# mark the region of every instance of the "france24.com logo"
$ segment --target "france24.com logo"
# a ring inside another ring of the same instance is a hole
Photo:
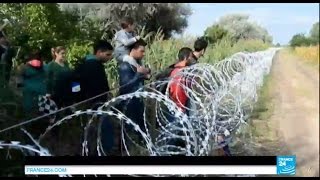
[[[296,171],[296,156],[277,156],[277,174],[286,175],[295,175]]]

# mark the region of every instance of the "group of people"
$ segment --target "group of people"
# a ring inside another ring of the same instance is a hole
[[[94,43],[93,48],[93,54],[87,54],[73,70],[69,66],[66,60],[66,48],[60,46],[52,48],[52,61],[45,65],[38,51],[32,52],[21,71],[21,75],[23,79],[23,105],[25,112],[30,112],[37,109],[38,96],[45,96],[54,101],[59,108],[65,107],[84,100],[92,99],[90,103],[95,108],[99,106],[97,104],[105,102],[112,97],[107,93],[110,89],[108,83],[108,78],[103,65],[115,58],[118,66],[119,80],[119,95],[132,93],[143,87],[145,80],[151,79],[151,69],[144,66],[142,62],[145,54],[147,44],[141,37],[134,35],[134,23],[133,19],[129,17],[125,17],[120,24],[122,29],[115,34],[115,47],[105,40],[99,40]],[[187,47],[181,48],[178,53],[176,62],[165,69],[156,75],[155,79],[174,78],[173,83],[170,83],[169,92],[170,97],[182,111],[188,115],[188,110],[190,106],[187,94],[184,89],[178,84],[185,83],[185,78],[177,75],[182,69],[197,63],[199,58],[204,55],[208,44],[204,38],[198,38],[194,44],[194,49]],[[144,103],[140,98],[135,98],[127,102],[122,102],[117,107],[129,118],[143,129],[144,125],[143,117]],[[167,118],[170,122],[174,121],[174,115],[168,115]],[[107,120],[103,120],[102,127],[109,126]],[[110,132],[106,132],[102,131],[102,137],[106,136],[110,136]],[[111,145],[109,141],[105,143]]]

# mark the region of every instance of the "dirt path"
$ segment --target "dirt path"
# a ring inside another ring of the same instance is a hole
[[[269,128],[276,136],[279,141],[279,152],[292,154],[297,156],[297,167],[296,176],[319,176],[319,71],[299,60],[282,49],[276,56],[274,60],[270,78],[270,83],[269,95],[272,100],[272,113],[269,119]],[[281,154],[273,154],[277,156]]]

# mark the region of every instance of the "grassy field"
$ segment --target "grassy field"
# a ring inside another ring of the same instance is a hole
[[[270,112],[272,112],[272,97],[270,97],[269,92],[270,94],[271,84],[272,83],[271,80],[270,75],[268,75],[264,77],[264,86],[259,90],[258,97],[259,97],[258,101],[255,105],[254,111],[253,112],[251,116],[252,119],[257,119],[264,120],[268,119],[271,115]]]
[[[296,47],[292,50],[294,55],[298,56],[298,57],[307,62],[318,67],[319,67],[319,45],[315,46],[303,47]]]

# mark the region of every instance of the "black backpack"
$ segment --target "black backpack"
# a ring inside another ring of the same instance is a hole
[[[70,90],[72,91],[72,89],[75,84],[79,84],[80,86],[80,92],[75,92],[71,92],[73,98],[75,102],[79,102],[83,100],[84,100],[82,96],[83,96],[83,91],[81,89],[81,78],[80,73],[84,67],[85,58],[78,58],[78,59],[75,65],[73,70],[72,71],[69,82],[70,84]]]
[[[165,94],[168,84],[168,82],[163,82],[161,81],[166,81],[168,80],[171,73],[174,69],[174,65],[176,65],[175,64],[171,65],[167,68],[156,75],[155,78],[156,81],[160,81],[161,82],[156,82],[155,85],[156,86],[155,89],[163,94]]]

